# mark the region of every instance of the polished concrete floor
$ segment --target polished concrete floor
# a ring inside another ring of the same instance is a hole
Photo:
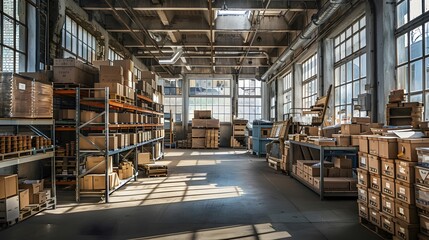
[[[376,235],[359,225],[355,199],[332,199],[320,201],[318,196],[295,180],[269,168],[264,159],[252,156],[244,152],[231,149],[207,150],[191,150],[176,149],[168,150],[163,163],[168,164],[170,172],[167,178],[139,178],[137,182],[131,182],[111,196],[109,204],[98,204],[99,199],[86,199],[82,204],[76,204],[69,201],[66,193],[60,192],[58,207],[54,210],[48,210],[19,224],[0,232],[0,239],[150,239],[325,239],[366,239],[378,239]]]

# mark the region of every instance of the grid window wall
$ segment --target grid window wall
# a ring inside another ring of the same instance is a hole
[[[303,82],[303,108],[309,108],[315,103],[317,96],[317,90],[318,86],[317,73],[318,73],[317,66],[317,54],[315,54],[307,60],[302,64]]]
[[[164,103],[164,108],[166,113],[169,113],[171,109],[175,122],[182,122],[182,114],[183,116],[182,109],[183,100],[182,93],[182,79],[163,79],[163,83],[165,96]]]
[[[357,99],[359,94],[366,93],[365,86],[367,82],[366,78],[367,74],[366,67],[366,20],[365,16],[363,16],[354,22],[338,35],[334,39],[335,56],[334,71],[334,105],[335,123],[350,123],[352,117],[366,116],[368,113],[358,110],[353,110],[353,99]]]
[[[251,122],[256,119],[261,119],[262,108],[261,87],[261,82],[254,79],[239,79],[238,84],[238,118],[246,119]]]
[[[134,75],[136,78],[136,80],[141,80],[142,72],[141,70],[136,67],[134,67]]]
[[[189,106],[188,110],[190,120],[194,117],[194,110],[211,110],[213,118],[219,119],[222,122],[231,122],[231,116],[232,112],[231,103],[231,81],[222,79],[203,79],[199,80],[190,80],[189,93]]]
[[[71,57],[80,59],[86,62],[92,63],[96,58],[96,51],[97,45],[95,37],[82,27],[75,21],[68,16],[66,18],[63,28],[62,46],[64,51],[63,52],[63,57],[66,58]]]
[[[276,101],[275,96],[272,96],[270,99],[270,117],[271,121],[275,121],[276,119]]]
[[[404,89],[407,95],[408,102],[421,102],[425,103],[425,121],[429,120],[429,44],[429,0],[406,0],[404,1],[398,1],[396,8],[396,23],[397,27],[396,34],[396,62],[397,84],[397,89]]]
[[[117,60],[124,60],[124,57],[111,48],[109,46],[108,53],[108,60],[112,61]]]
[[[293,96],[292,73],[290,72],[283,77],[283,112],[284,120],[286,120],[288,118],[290,111],[292,107],[292,103],[293,99],[292,98]]]
[[[1,28],[0,37],[0,72],[15,72],[26,71],[27,67],[26,65],[27,61],[27,35],[28,31],[26,19],[27,3],[23,0],[4,0],[0,5]]]

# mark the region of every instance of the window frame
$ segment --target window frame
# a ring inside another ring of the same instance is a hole
[[[67,14],[62,29],[62,42],[61,47],[63,51],[63,57],[73,57],[87,63],[91,63],[96,59],[96,55],[98,44],[96,37],[88,30],[82,26],[78,24],[79,23]],[[68,26],[71,25],[71,27]],[[70,36],[70,38],[67,37]]]
[[[310,106],[314,104],[318,94],[318,54],[316,51],[316,53],[306,59],[302,64],[302,98],[303,96],[302,105],[305,110],[306,109],[310,108]],[[315,89],[312,89],[311,85],[313,85]]]
[[[293,101],[294,101],[293,96],[293,89],[294,91],[293,84],[293,79],[292,70],[284,75],[282,79],[283,83],[283,120],[287,120],[290,114],[290,110],[292,109]],[[288,101],[287,96],[288,95],[290,95],[290,99]],[[288,106],[289,104],[289,108]]]
[[[244,78],[239,78],[237,85],[238,89],[237,108],[237,117],[240,118],[246,119],[250,122],[253,122],[253,120],[262,118],[262,83],[256,79]],[[255,109],[259,108],[259,112],[252,113],[250,110],[252,107]],[[255,82],[255,86],[250,86],[251,81]],[[244,101],[244,105],[240,106],[240,100]],[[246,94],[246,84],[250,91],[247,91],[248,94]],[[244,111],[240,114],[240,109],[241,107]],[[251,93],[253,87],[254,94]],[[244,94],[240,94],[240,92],[244,92]],[[245,103],[247,99],[248,104]],[[246,113],[246,109],[249,110]],[[243,90],[241,91],[242,86]]]

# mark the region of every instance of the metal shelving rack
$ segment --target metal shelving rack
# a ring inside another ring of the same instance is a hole
[[[31,149],[31,151],[25,155],[16,154],[18,156],[8,158],[0,159],[0,168],[4,168],[13,166],[17,166],[22,164],[41,161],[43,160],[50,159],[51,175],[51,187],[52,191],[51,193],[54,204],[54,208],[56,204],[56,195],[55,172],[55,149],[53,145],[47,147],[43,147],[39,149]],[[49,138],[40,128],[44,128],[48,127],[51,137],[53,143],[55,138],[54,121],[53,119],[0,119],[0,127],[13,127],[16,134],[20,132],[20,127],[26,127],[37,135]]]
[[[81,88],[77,87],[72,89],[58,89],[54,92],[58,95],[69,96],[74,97],[76,114],[75,119],[81,119],[81,109],[91,109],[98,114],[87,122],[75,121],[73,125],[69,125],[57,127],[57,131],[75,132],[76,152],[76,183],[76,201],[80,201],[80,197],[91,196],[89,197],[99,196],[104,197],[105,202],[109,202],[109,195],[133,179],[137,181],[138,171],[138,165],[137,158],[138,152],[143,152],[143,146],[161,141],[163,143],[163,137],[156,138],[133,145],[115,149],[109,149],[109,134],[113,131],[127,130],[136,133],[140,130],[152,130],[163,126],[163,124],[146,123],[134,124],[124,124],[110,123],[109,118],[110,111],[123,111],[133,113],[138,113],[153,116],[162,116],[162,113],[109,99],[109,88]],[[98,165],[84,172],[82,170],[87,156],[105,156],[105,161],[99,164],[105,164],[107,170],[110,168],[108,158],[112,156],[114,162],[118,163],[131,155],[133,155],[134,172],[132,177],[120,181],[120,184],[113,189],[110,189],[108,171],[105,171],[105,190],[99,191],[84,191],[80,190],[80,186],[79,179],[88,174],[94,169],[98,167]],[[94,131],[100,131],[104,134],[105,142],[102,148],[98,147],[93,143],[87,139],[85,133]],[[79,147],[79,140],[87,141],[97,149],[95,150],[81,150]],[[149,102],[153,102],[150,98],[137,94],[135,98]],[[100,98],[93,97],[95,91],[102,91],[104,97]],[[101,119],[103,123],[95,123],[95,119]],[[152,145],[152,155],[155,148]],[[165,151],[162,147],[161,152]]]

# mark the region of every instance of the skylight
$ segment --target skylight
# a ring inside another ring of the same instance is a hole
[[[245,15],[249,12],[248,11],[234,10],[218,10],[218,15],[224,15],[222,16],[229,15]]]

